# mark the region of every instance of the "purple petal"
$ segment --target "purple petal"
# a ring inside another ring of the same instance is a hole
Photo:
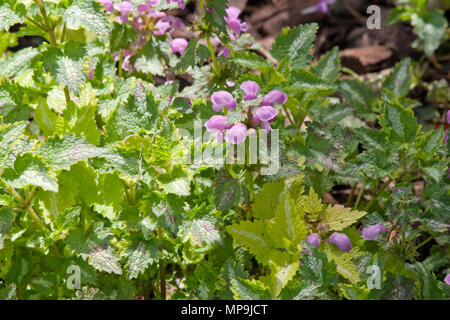
[[[247,132],[247,128],[244,124],[240,123],[239,123],[235,125],[230,129],[227,132],[225,136],[225,141],[231,143],[235,144],[239,144],[246,140]]]
[[[346,234],[335,232],[328,238],[328,243],[336,245],[340,251],[348,252],[352,249],[352,245],[350,240]]]
[[[236,101],[230,93],[226,91],[220,91],[216,92],[212,95],[211,99],[213,103],[213,110],[217,112],[220,112],[224,106],[229,110],[231,109],[235,109],[236,107]]]
[[[172,40],[171,40],[170,44],[172,52],[174,53],[178,53],[183,54],[185,51],[188,45],[188,41],[186,39],[182,38],[176,38]]]
[[[222,55],[226,57],[226,58],[230,58],[231,54],[231,52],[229,48],[225,46],[218,54],[218,56],[221,56]]]
[[[106,10],[110,12],[114,11],[114,5],[112,0],[99,0],[100,3],[104,6],[105,6]]]
[[[269,92],[263,99],[260,105],[263,106],[272,106],[275,104],[273,103],[281,104],[285,104],[288,98],[286,94],[279,90],[274,90],[270,92]]]
[[[321,238],[320,235],[316,233],[313,233],[307,236],[307,242],[316,247],[317,248],[319,248],[321,242]]]
[[[245,93],[244,100],[249,101],[247,100],[252,100],[256,99],[259,92],[260,92],[260,88],[257,82],[253,81],[246,81],[242,83],[240,87],[244,92]]]
[[[263,106],[258,108],[254,111],[254,115],[260,120],[265,121],[270,121],[274,119],[278,114],[278,110],[270,106]]]
[[[447,285],[450,285],[450,274],[447,274],[444,280]]]
[[[444,131],[444,137],[443,141],[445,144],[448,140],[448,137],[446,133]]]
[[[241,31],[241,22],[239,20],[235,19],[229,19],[227,23],[228,28],[232,30],[236,35],[239,35]]]
[[[213,115],[205,124],[205,126],[208,131],[222,131],[231,127],[232,125],[227,124],[227,118],[226,116],[218,115]]]
[[[155,33],[154,34],[158,36],[161,35],[165,34],[171,27],[170,23],[168,22],[164,22],[160,20],[155,25],[155,26],[157,30],[153,32]]]
[[[227,9],[226,10],[227,15],[228,19],[238,19],[239,16],[241,12],[239,8],[232,6]]]
[[[378,239],[380,233],[387,232],[388,229],[384,226],[380,224],[374,224],[376,225],[368,226],[368,227],[364,229],[362,236],[365,240],[374,240]]]

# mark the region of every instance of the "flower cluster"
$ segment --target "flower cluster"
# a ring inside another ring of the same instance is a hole
[[[163,12],[154,9],[154,7],[160,4],[160,0],[150,0],[134,7],[132,3],[128,1],[123,1],[115,6],[112,0],[98,0],[108,12],[115,12],[119,15],[116,20],[119,23],[130,24],[137,32],[137,38],[130,46],[130,50],[124,50],[122,68],[127,71],[131,71],[132,67],[130,60],[131,56],[148,41],[148,35],[160,36],[168,33],[171,38],[174,29],[185,29],[184,23],[178,17],[168,16]],[[178,53],[183,54],[187,47],[188,41],[182,38],[176,38],[171,40],[170,46],[173,53]],[[185,4],[183,0],[177,1],[170,1],[171,2],[178,2],[180,8],[185,9]],[[116,62],[120,59],[120,51],[113,54]]]
[[[208,132],[218,132],[217,138],[219,142],[223,142],[223,137],[227,143],[239,144],[245,141],[247,134],[252,135],[256,134],[255,128],[259,125],[267,132],[271,131],[270,122],[274,121],[278,114],[278,110],[274,108],[274,104],[285,104],[288,98],[286,94],[279,90],[273,90],[263,97],[259,103],[259,107],[254,110],[254,106],[250,106],[247,110],[243,110],[247,116],[246,123],[228,124],[228,116],[220,115],[215,115],[208,120],[205,125]],[[237,102],[233,95],[226,91],[217,91],[211,97],[213,111],[221,112],[224,107],[228,110],[236,110]],[[261,90],[257,82],[251,81],[246,81],[241,84],[240,88],[244,93],[244,101],[250,101],[257,100]]]
[[[343,233],[335,232],[328,238],[328,243],[337,245],[338,249],[345,252],[349,252],[352,248],[352,244],[348,236]],[[368,227],[363,231],[362,237],[366,240],[374,240],[378,239],[380,233],[387,232],[388,229],[384,226],[380,224],[376,224]],[[307,242],[319,249],[321,241],[321,236],[317,233],[312,233],[307,236]]]

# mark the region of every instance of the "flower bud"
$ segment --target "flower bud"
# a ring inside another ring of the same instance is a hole
[[[346,252],[348,252],[352,249],[352,245],[350,240],[346,234],[335,232],[328,238],[328,243],[333,244],[337,246],[339,250]]]
[[[366,240],[374,240],[378,239],[380,233],[387,232],[388,229],[384,226],[380,224],[374,224],[376,225],[368,226],[363,232],[362,237]]]
[[[316,247],[317,248],[319,248],[321,240],[321,239],[320,235],[316,233],[313,233],[307,236],[307,242]]]

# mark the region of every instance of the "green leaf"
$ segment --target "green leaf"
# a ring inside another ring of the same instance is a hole
[[[135,246],[128,249],[128,258],[127,262],[126,267],[128,271],[128,279],[133,279],[137,278],[140,273],[144,273],[148,266],[152,264],[158,260],[159,253],[158,248],[158,242],[154,240],[155,241],[146,241],[140,242]]]
[[[415,33],[419,36],[418,41],[413,45],[418,46],[423,46],[425,52],[427,56],[431,56],[437,48],[439,48],[440,44],[446,37],[446,30],[448,23],[442,11],[437,9],[433,9],[425,15],[413,14],[411,17],[411,24],[413,25]]]
[[[217,173],[214,183],[214,197],[216,206],[218,210],[224,211],[235,208],[241,204],[248,196],[248,192],[246,188],[240,184],[240,182],[229,175],[225,170],[222,170]]]
[[[301,260],[302,262],[300,266],[300,272],[303,277],[320,285],[321,287],[326,288],[337,283],[338,281],[338,277],[337,268],[336,264],[328,259],[326,254],[320,250],[305,241],[303,244],[303,252]]]
[[[14,168],[8,168],[4,169],[2,177],[11,187],[20,189],[30,185],[41,187],[45,190],[56,192],[58,192],[58,188],[57,179],[51,174],[41,158],[30,153],[26,153],[25,155],[21,155],[17,157],[14,163]]]
[[[379,118],[381,126],[383,127],[383,130],[389,134],[391,142],[395,142],[399,144],[407,143],[411,143],[415,140],[417,133],[420,128],[417,124],[417,119],[416,119],[413,111],[409,108],[405,108],[396,102],[392,102],[388,103],[386,102],[383,109],[383,113]]]
[[[222,33],[222,35],[228,35],[226,20],[223,18],[227,16],[226,11],[228,7],[228,0],[206,0],[206,4],[207,8],[213,11],[205,14],[205,20],[207,24],[211,25],[218,34]]]
[[[321,216],[321,220],[322,224],[330,226],[330,230],[336,231],[340,231],[356,222],[361,218],[367,214],[367,212],[354,210],[350,208],[346,208],[341,205],[328,205],[324,212]]]
[[[437,280],[434,274],[428,271],[422,263],[416,262],[414,266],[415,268],[415,272],[418,277],[418,284],[416,287],[417,298],[425,300],[445,300],[444,292],[441,286],[446,284]]]
[[[183,170],[182,166],[176,166],[170,174],[163,174],[158,177],[159,185],[163,188],[166,193],[171,193],[182,196],[190,196],[190,178],[187,172]]]
[[[122,269],[119,262],[120,260],[109,244],[113,234],[110,229],[104,228],[102,223],[97,223],[90,234],[86,238],[80,229],[75,230],[69,234],[67,241],[72,249],[80,256],[96,269],[102,271],[109,273],[122,274]]]
[[[2,168],[5,160],[8,156],[15,144],[19,142],[22,137],[27,126],[27,122],[17,122],[13,124],[0,125],[0,164]]]
[[[338,47],[334,47],[331,51],[321,57],[318,63],[311,68],[311,72],[315,74],[318,78],[329,81],[333,82],[337,80],[339,76],[340,68],[340,63],[339,52]]]
[[[40,53],[39,53],[38,49],[34,48],[25,48],[9,56],[5,59],[0,61],[0,77],[4,77],[8,78],[13,76],[29,68],[35,59]]]
[[[110,26],[104,14],[104,11],[102,7],[99,2],[88,0],[71,0],[70,4],[63,14],[63,19],[65,22],[68,29],[78,30],[83,27],[97,33],[108,35],[110,31]]]
[[[8,31],[10,26],[14,24],[23,22],[25,18],[27,13],[25,5],[21,3],[19,3],[15,0],[3,0],[0,6],[0,31]]]
[[[359,81],[351,79],[348,79],[339,81],[339,87],[340,91],[348,103],[356,107],[361,112],[370,112],[374,103],[376,99],[376,96],[372,90],[365,84]]]
[[[4,241],[7,235],[9,230],[11,227],[15,217],[14,212],[9,208],[0,208],[0,249],[1,251],[4,247]]]
[[[234,295],[234,299],[239,300],[271,300],[271,295],[268,288],[264,286],[262,282],[255,280],[250,280],[239,278],[233,278],[230,280],[231,284],[231,288],[230,288]]]
[[[272,56],[279,61],[283,60],[286,56],[290,61],[291,66],[297,69],[301,69],[310,59],[309,53],[312,47],[313,41],[319,26],[315,23],[297,26],[299,27],[291,28],[284,28],[280,34],[276,38],[271,51]]]
[[[274,243],[280,247],[285,247],[285,239],[289,240],[294,252],[298,252],[299,246],[302,240],[306,240],[307,232],[307,227],[304,221],[304,210],[300,207],[296,207],[294,202],[291,198],[289,192],[285,192],[281,197],[274,218],[274,222],[271,226],[271,236],[274,241]]]
[[[254,203],[252,206],[252,210],[253,214],[256,218],[263,219],[269,219],[275,216],[276,210],[280,202],[280,196],[284,188],[284,183],[280,182],[277,183],[273,182],[264,184],[262,189],[258,191],[255,197]]]
[[[120,104],[107,123],[105,129],[106,136],[105,139],[109,142],[122,140],[128,136],[143,131],[150,131],[153,127],[158,115],[157,110],[157,104],[154,99],[144,88],[139,82],[133,90],[131,96],[130,93],[126,102]]]
[[[192,221],[188,221],[184,223],[182,227],[183,231],[183,241],[190,241],[194,244],[202,248],[204,244],[207,246],[212,245],[221,241],[221,238],[219,232],[215,226],[213,220],[209,218],[204,218],[200,219],[196,219]]]
[[[234,124],[240,122],[242,122],[246,120],[246,115],[242,113],[235,110],[230,110],[227,114],[227,124]]]
[[[110,37],[110,47],[112,52],[118,51],[121,49],[127,49],[130,43],[135,39],[137,35],[137,31],[132,27],[128,25],[121,23],[114,22]]]
[[[233,55],[229,60],[239,65],[252,69],[258,70],[269,66],[268,62],[256,54],[252,52],[246,51],[242,52],[238,52]]]
[[[411,59],[407,58],[398,63],[383,83],[381,86],[391,92],[395,96],[399,96],[404,97],[408,93],[411,80],[412,80],[411,63]]]
[[[56,81],[60,82],[69,88],[69,90],[78,95],[81,85],[85,82],[86,77],[83,71],[83,58],[85,54],[84,45],[79,42],[69,41],[64,48],[64,52],[57,48],[53,47],[49,47],[43,54],[43,64],[45,69],[55,77]]]
[[[268,265],[270,260],[270,253],[272,249],[272,244],[268,234],[266,232],[264,224],[261,221],[257,220],[253,222],[247,221],[243,221],[239,224],[235,224],[227,227],[226,231],[232,235],[234,240],[239,244],[247,248],[256,258],[259,262],[265,265]]]
[[[78,138],[73,135],[65,136],[62,139],[57,136],[50,139],[38,149],[38,154],[42,156],[48,164],[49,164],[55,169],[67,169],[72,165],[80,161],[95,157],[99,157],[108,154],[107,149],[97,147],[88,143],[84,138]]]
[[[352,259],[357,257],[363,254],[355,247],[349,252],[343,252],[338,249],[333,245],[327,244],[324,246],[324,250],[329,260],[333,261],[337,265],[337,269],[338,273],[342,275],[345,278],[349,280],[353,283],[359,282],[360,278],[358,271],[355,264]]]

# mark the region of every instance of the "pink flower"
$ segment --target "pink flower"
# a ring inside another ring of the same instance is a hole
[[[211,100],[213,103],[213,107],[212,105],[213,110],[217,112],[221,112],[223,107],[225,106],[228,110],[232,109],[236,109],[236,101],[232,95],[229,92],[225,91],[219,91],[217,92],[216,92],[212,95]]]
[[[119,19],[118,17],[119,22],[121,21],[126,24],[128,24],[128,16],[129,12],[133,9],[133,5],[130,3],[126,1],[124,1],[118,4],[118,9],[120,12],[121,14]]]
[[[450,285],[450,274],[447,274],[444,280],[447,285]]]
[[[244,99],[245,101],[252,100],[256,99],[259,92],[260,92],[260,88],[258,84],[254,81],[246,81],[242,83],[240,87],[244,92],[245,94]]]
[[[248,136],[254,136],[258,133],[257,132],[255,129],[251,128],[247,131]]]
[[[188,45],[188,41],[186,39],[182,38],[176,38],[172,40],[171,40],[170,44],[172,52],[174,53],[178,53],[183,54],[185,51]]]
[[[319,248],[321,242],[321,238],[320,235],[316,233],[313,233],[307,236],[307,242],[316,247],[317,248]]]
[[[263,106],[272,106],[275,104],[273,103],[281,104],[281,105],[286,103],[288,98],[286,94],[279,90],[274,90],[270,92],[263,98],[263,99],[260,105]]]
[[[167,0],[167,3],[172,3],[170,2],[178,3],[179,8],[183,10],[187,7],[186,6],[184,0]]]
[[[114,5],[112,0],[99,0],[100,3],[104,6],[105,6],[106,10],[110,12],[114,11]]]
[[[335,232],[328,238],[328,243],[336,245],[340,251],[348,252],[352,249],[352,245],[350,240],[346,234]]]
[[[150,9],[155,6],[160,4],[160,0],[150,0],[146,2],[146,3],[138,5],[138,7],[137,8],[139,13],[149,12],[153,9]]]
[[[231,129],[227,130],[227,132],[225,136],[225,141],[231,143],[235,144],[239,144],[246,140],[247,132],[247,128],[244,124],[240,123],[234,125]]]
[[[218,56],[221,56],[222,55],[226,57],[226,58],[230,58],[231,56],[231,50],[227,47],[225,46],[218,54]]]
[[[374,240],[378,239],[380,233],[387,232],[388,229],[384,226],[380,224],[374,224],[376,225],[368,226],[363,232],[362,237],[366,240]]]
[[[223,132],[224,130],[232,127],[232,125],[227,124],[227,117],[225,116],[217,115],[213,115],[205,124],[205,126],[208,132],[217,132],[217,138],[218,142],[222,142],[223,140]]]
[[[241,32],[246,32],[248,29],[248,24],[244,22],[239,19],[240,11],[238,8],[232,6],[227,9],[226,8],[227,17],[224,18],[227,23],[228,28],[234,33],[230,35],[230,36],[233,41],[236,41],[236,36],[239,36]]]
[[[153,34],[159,36],[165,34],[171,27],[170,23],[168,22],[164,22],[161,20],[159,20],[155,25],[156,29]]]
[[[271,121],[275,119],[275,118],[278,114],[278,110],[270,106],[264,106],[257,108],[253,113],[253,120],[256,122],[262,121],[262,128],[268,132],[272,130],[270,126],[269,121]]]

